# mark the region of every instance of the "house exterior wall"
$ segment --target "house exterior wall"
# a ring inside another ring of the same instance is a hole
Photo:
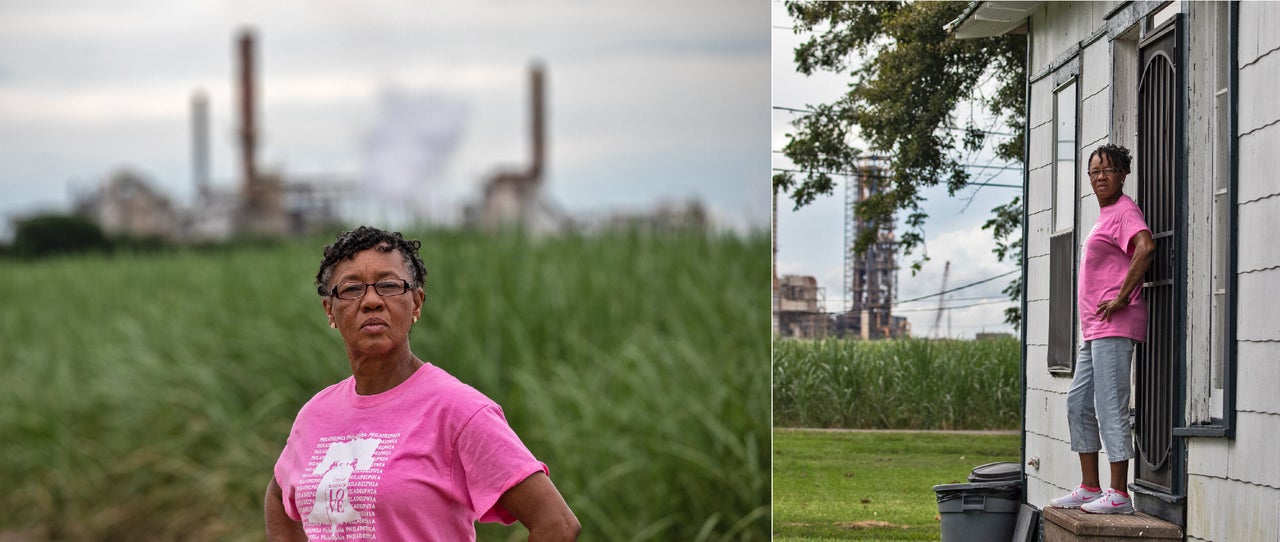
[[[1240,2],[1238,19],[1237,172],[1237,241],[1236,423],[1234,439],[1194,438],[1188,440],[1188,540],[1280,540],[1280,462],[1275,461],[1277,437],[1280,432],[1280,397],[1274,389],[1280,378],[1280,311],[1275,292],[1280,280],[1280,250],[1275,249],[1280,230],[1280,144],[1280,102],[1274,99],[1280,76],[1280,6],[1264,2]],[[1189,187],[1195,187],[1209,177],[1203,174],[1207,160],[1198,130],[1188,129]],[[1206,248],[1205,239],[1195,233],[1207,214],[1202,209],[1208,200],[1194,196],[1208,190],[1192,188],[1188,211],[1192,222],[1189,253]],[[1209,96],[1199,87],[1208,83],[1192,69],[1188,123],[1202,125]],[[1207,42],[1209,29],[1199,24],[1206,6],[1195,3],[1189,4],[1190,50],[1192,59],[1199,59],[1197,42]],[[1196,340],[1189,329],[1188,357],[1207,355],[1207,347]],[[1204,304],[1189,307],[1189,327],[1203,321]],[[1207,279],[1193,276],[1188,288],[1202,288]]]
[[[1280,379],[1280,306],[1275,293],[1280,283],[1280,173],[1280,100],[1274,100],[1280,74],[1280,4],[1242,1],[1239,5],[1237,95],[1236,292],[1236,394],[1234,438],[1185,437],[1187,448],[1187,540],[1280,540],[1280,462],[1275,461],[1276,435],[1280,435],[1280,395],[1274,390]],[[1029,17],[1030,42],[1026,224],[1026,402],[1025,406],[1026,500],[1038,507],[1079,484],[1079,463],[1069,444],[1065,400],[1071,377],[1047,371],[1049,306],[1049,239],[1053,232],[1053,91],[1060,80],[1052,71],[1075,52],[1078,58],[1077,248],[1097,219],[1099,210],[1084,172],[1089,151],[1103,143],[1112,142],[1136,148],[1137,36],[1106,33],[1106,17],[1117,3],[1062,2],[1048,4]],[[1185,114],[1187,190],[1187,416],[1190,422],[1207,418],[1210,406],[1194,390],[1207,387],[1207,376],[1196,372],[1210,355],[1212,218],[1213,116],[1212,44],[1219,21],[1207,15],[1210,3],[1182,2],[1188,48],[1185,65],[1188,106]],[[1136,178],[1131,175],[1124,191],[1135,197]]]
[[[1053,232],[1053,124],[1055,90],[1073,74],[1076,78],[1077,104],[1076,155],[1076,188],[1075,213],[1076,249],[1099,215],[1085,171],[1090,151],[1109,140],[1111,100],[1111,56],[1107,36],[1098,34],[1105,28],[1104,15],[1116,5],[1112,2],[1051,2],[1031,18],[1030,73],[1034,80],[1030,83],[1027,215],[1027,312],[1025,321],[1027,342],[1025,431],[1026,439],[1026,499],[1033,505],[1042,506],[1079,483],[1079,461],[1071,450],[1066,419],[1066,396],[1071,381],[1070,374],[1052,374],[1047,370],[1049,310],[1071,310],[1074,300],[1066,307],[1049,307],[1049,239]]]

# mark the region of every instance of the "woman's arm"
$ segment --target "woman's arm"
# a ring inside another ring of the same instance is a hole
[[[543,542],[576,541],[581,528],[579,522],[549,478],[542,472],[537,472],[504,493],[499,499],[499,504],[517,518],[529,531],[528,542]]]
[[[1095,314],[1100,316],[1103,321],[1107,321],[1114,313],[1128,305],[1130,296],[1134,290],[1141,284],[1142,280],[1154,257],[1154,243],[1150,231],[1144,230],[1133,236],[1134,251],[1130,267],[1125,277],[1120,291],[1115,299],[1101,301]]]
[[[264,513],[267,537],[272,542],[278,541],[289,542],[298,541],[305,542],[307,538],[301,524],[293,520],[285,513],[281,489],[277,484],[273,475],[266,490],[264,505]]]

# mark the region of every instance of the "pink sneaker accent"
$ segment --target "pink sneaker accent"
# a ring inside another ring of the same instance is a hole
[[[1102,496],[1089,503],[1084,504],[1080,507],[1084,512],[1098,514],[1132,514],[1135,512],[1130,498],[1124,494],[1107,487]]]
[[[1100,491],[1092,491],[1080,486],[1067,495],[1062,497],[1056,498],[1051,501],[1050,506],[1058,508],[1080,508],[1085,504],[1093,502],[1105,494]]]

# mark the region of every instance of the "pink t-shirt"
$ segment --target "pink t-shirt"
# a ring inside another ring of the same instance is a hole
[[[474,521],[512,523],[516,519],[496,502],[509,489],[536,472],[549,472],[521,442],[507,423],[499,406],[476,390],[431,364],[425,364],[403,383],[384,393],[364,396],[355,393],[354,376],[318,392],[298,413],[285,448],[275,466],[276,483],[281,487],[286,514],[302,522],[309,540],[475,541]]]
[[[1100,217],[1086,239],[1082,250],[1078,289],[1078,304],[1082,333],[1085,340],[1107,337],[1126,337],[1140,342],[1145,341],[1147,324],[1147,307],[1140,294],[1141,283],[1131,292],[1129,305],[1117,311],[1105,322],[1096,313],[1100,301],[1116,298],[1131,265],[1133,251],[1132,240],[1141,231],[1150,231],[1141,210],[1131,198],[1122,194],[1116,202],[1101,209]]]

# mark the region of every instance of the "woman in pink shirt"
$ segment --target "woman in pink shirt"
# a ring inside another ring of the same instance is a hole
[[[548,470],[519,440],[496,403],[410,351],[408,335],[424,304],[426,271],[418,252],[421,242],[404,239],[400,233],[362,227],[339,235],[336,242],[326,247],[315,283],[330,325],[343,339],[353,375],[317,393],[299,412],[268,486],[263,510],[269,540],[354,540],[475,541],[475,521],[511,523],[518,520],[529,530],[529,541],[575,541],[581,526],[548,476]]]
[[[1100,209],[1100,217],[1081,248],[1077,301],[1083,339],[1068,397],[1068,422],[1072,450],[1079,454],[1082,476],[1082,484],[1069,494],[1051,501],[1051,507],[1080,508],[1087,512],[1132,514],[1134,510],[1127,489],[1129,462],[1133,455],[1128,423],[1131,357],[1135,342],[1146,341],[1147,307],[1140,294],[1143,277],[1153,258],[1154,242],[1141,210],[1122,190],[1131,162],[1130,151],[1124,147],[1108,144],[1098,148],[1090,154],[1088,175]],[[1104,491],[1100,484],[1098,451],[1106,450],[1110,467],[1110,487]]]

